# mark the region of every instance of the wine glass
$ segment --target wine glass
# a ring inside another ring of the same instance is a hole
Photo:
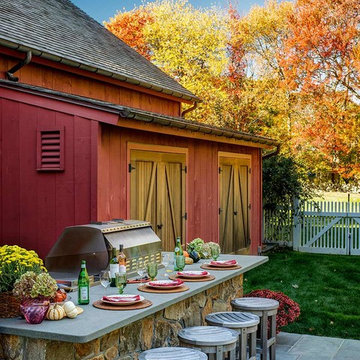
[[[137,262],[137,272],[141,280],[144,276],[145,272],[145,268],[144,261],[142,259],[138,259]]]
[[[105,288],[105,294],[106,292],[106,291],[109,286],[111,281],[110,274],[108,270],[104,270],[99,273],[100,281],[101,285]]]
[[[158,271],[158,267],[157,263],[153,262],[149,262],[147,265],[147,271],[148,275],[152,281],[154,280],[156,276]]]
[[[164,265],[165,271],[164,276],[165,278],[169,277],[169,274],[167,274],[168,270],[168,266],[170,262],[170,259],[169,254],[163,253],[162,256],[162,264]]]
[[[126,273],[115,273],[115,282],[117,289],[118,287],[119,294],[123,294],[124,290],[126,286],[127,280]]]
[[[214,261],[215,259],[215,262],[218,258],[220,254],[219,248],[216,246],[212,247],[211,248],[211,255]]]
[[[176,266],[179,271],[182,271],[184,269],[185,265],[185,257],[182,255],[177,255],[175,260],[176,262]]]

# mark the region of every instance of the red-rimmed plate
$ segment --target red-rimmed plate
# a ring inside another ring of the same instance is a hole
[[[123,306],[135,304],[140,302],[144,300],[145,299],[144,297],[140,295],[122,294],[120,295],[114,295],[104,296],[101,300],[102,302],[113,305],[119,306]]]
[[[215,261],[214,260],[209,263],[210,266],[219,267],[225,267],[223,268],[237,266],[238,264],[236,260],[229,260],[219,261],[221,260]]]
[[[175,279],[177,280],[163,280],[151,281],[147,283],[146,282],[146,286],[157,289],[163,289],[165,290],[170,289],[174,289],[179,287],[183,285],[183,281],[179,279]]]
[[[180,271],[182,272],[177,272],[177,276],[185,278],[194,278],[192,279],[202,278],[210,275],[211,274],[207,271]]]

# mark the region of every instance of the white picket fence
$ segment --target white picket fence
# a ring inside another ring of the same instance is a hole
[[[296,201],[295,206],[294,217],[290,211],[286,216],[279,216],[278,213],[271,213],[264,211],[264,237],[265,241],[269,241],[292,245],[294,250],[305,252],[352,255],[360,255],[360,203],[356,202],[310,201],[299,206]]]

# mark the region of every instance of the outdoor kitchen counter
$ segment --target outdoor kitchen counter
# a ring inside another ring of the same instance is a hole
[[[101,286],[92,287],[90,291],[90,305],[83,306],[84,312],[75,319],[64,319],[60,321],[44,321],[38,325],[29,325],[24,320],[19,318],[7,319],[0,319],[0,334],[7,334],[16,335],[22,337],[53,340],[75,343],[86,343],[127,325],[149,316],[166,308],[221,284],[234,278],[268,261],[266,256],[221,255],[219,260],[236,259],[241,268],[237,270],[214,271],[209,272],[215,276],[215,280],[203,282],[185,282],[190,289],[184,292],[169,294],[160,294],[139,292],[135,284],[127,285],[124,293],[131,294],[140,294],[153,302],[153,305],[145,309],[124,311],[109,311],[97,309],[91,305],[94,301],[99,300],[105,293],[105,289]],[[201,264],[205,262],[203,260],[199,263],[186,266],[186,270],[199,270]],[[157,279],[164,279],[164,269],[160,269]],[[106,294],[117,293],[117,288],[108,288]],[[70,293],[71,300],[77,303],[77,293]]]

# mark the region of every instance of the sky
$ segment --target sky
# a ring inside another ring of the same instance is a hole
[[[142,0],[101,0],[103,1],[95,0],[72,0],[72,2],[100,23],[101,23],[105,20],[107,21],[111,17],[119,10],[130,10],[142,3]],[[236,7],[241,14],[246,14],[253,5],[263,5],[265,0],[236,0],[231,2],[238,5]],[[220,7],[227,7],[229,3],[229,0],[190,0],[188,1],[196,7],[209,7],[212,5],[216,5]]]

